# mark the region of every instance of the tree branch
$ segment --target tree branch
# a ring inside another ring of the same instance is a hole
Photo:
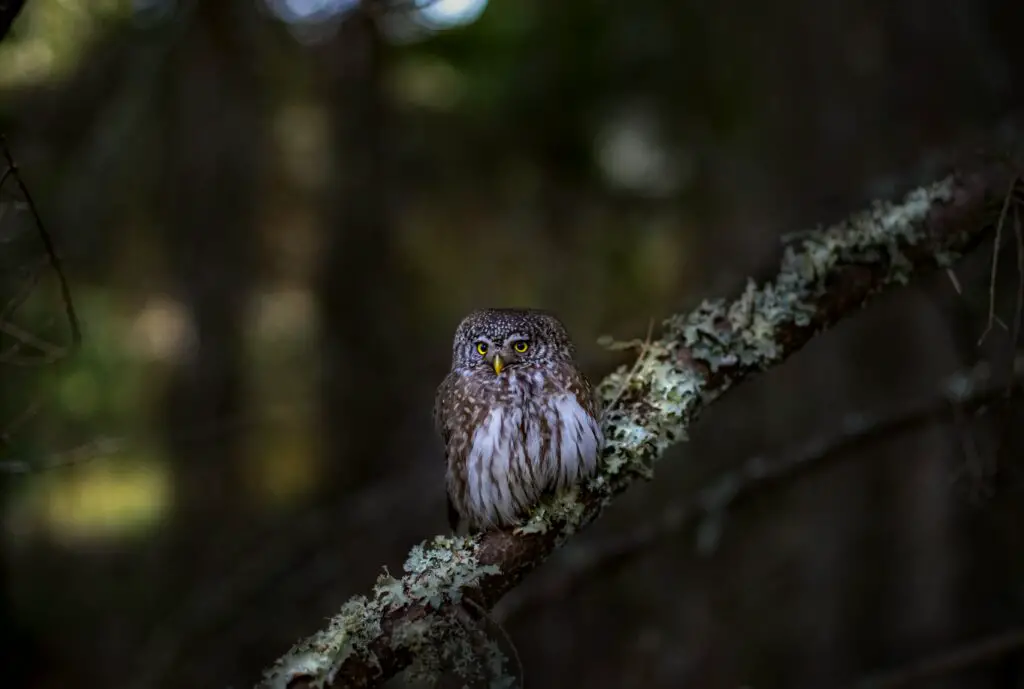
[[[81,345],[81,326],[73,301],[69,282],[66,276],[54,242],[50,233],[43,222],[41,214],[27,185],[22,176],[18,165],[4,135],[0,134],[0,151],[6,164],[6,169],[0,179],[0,189],[8,177],[12,178],[27,204],[50,265],[56,274],[58,285],[70,331],[71,343],[68,348],[62,348],[52,345],[47,345],[47,357],[43,358],[43,363],[49,363],[76,351]],[[0,318],[8,314],[6,306]]]
[[[436,675],[441,668],[471,669],[482,660],[492,674],[502,670],[500,651],[485,642],[486,658],[480,659],[479,637],[465,632],[464,610],[488,610],[577,531],[594,520],[613,499],[638,479],[651,477],[652,465],[670,446],[685,439],[687,430],[704,408],[737,383],[782,362],[810,340],[848,314],[853,314],[884,289],[906,283],[915,272],[949,265],[990,231],[1016,172],[1006,163],[986,162],[909,193],[899,204],[880,203],[830,228],[802,234],[787,247],[776,279],[759,287],[751,281],[738,299],[707,301],[690,313],[665,319],[660,333],[644,348],[639,365],[614,372],[599,385],[604,400],[618,399],[604,422],[608,443],[598,475],[575,491],[538,507],[521,526],[470,538],[440,536],[412,548],[401,579],[383,572],[369,596],[352,597],[322,630],[297,644],[264,673],[261,689],[333,686],[372,687],[406,669],[414,676]]]
[[[803,477],[830,467],[871,444],[904,432],[955,418],[958,412],[973,412],[1006,396],[1010,389],[1024,380],[1024,352],[1014,358],[1012,375],[1008,380],[998,377],[992,364],[985,362],[947,378],[929,397],[882,412],[859,412],[846,414],[839,430],[813,436],[775,458],[754,456],[701,489],[689,500],[669,504],[655,517],[620,537],[600,541],[574,550],[569,564],[532,585],[519,588],[504,598],[495,610],[495,616],[503,622],[521,616],[552,601],[563,600],[597,572],[604,574],[616,571],[670,535],[695,527],[717,539],[722,533],[721,523],[728,513],[754,498],[760,498]],[[703,537],[700,544],[714,547],[715,543]]]
[[[6,37],[12,25],[23,8],[25,4],[25,0],[0,0],[0,42]]]

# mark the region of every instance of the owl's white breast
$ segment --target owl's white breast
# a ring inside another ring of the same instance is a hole
[[[543,404],[528,396],[517,405],[500,405],[493,407],[472,435],[467,464],[466,503],[478,521],[488,524],[507,524],[514,521],[548,489],[562,489],[594,473],[603,444],[603,436],[598,422],[581,407],[574,395],[566,393],[549,397]]]

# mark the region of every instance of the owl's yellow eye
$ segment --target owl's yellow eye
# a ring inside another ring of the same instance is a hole
[[[528,343],[524,339],[519,341],[515,342],[513,346],[515,351],[518,353],[525,353],[529,347]]]
[[[476,343],[476,349],[477,353],[481,356],[485,356],[487,354],[488,348],[487,344],[483,342]]]

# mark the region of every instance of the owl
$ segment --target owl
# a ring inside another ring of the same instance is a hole
[[[593,388],[574,362],[575,349],[563,324],[553,314],[533,309],[486,309],[473,312],[462,320],[454,334],[451,369],[438,388],[434,406],[434,423],[444,445],[447,465],[446,478],[449,524],[457,534],[473,533],[515,524],[546,494],[553,494],[594,474],[605,441],[600,426],[599,402]]]

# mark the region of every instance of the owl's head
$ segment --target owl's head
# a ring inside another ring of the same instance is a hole
[[[553,314],[537,309],[494,308],[475,311],[466,316],[459,325],[454,336],[452,369],[489,369],[497,376],[507,369],[513,370],[524,365],[547,363],[571,363],[574,355],[574,347],[564,326]]]

